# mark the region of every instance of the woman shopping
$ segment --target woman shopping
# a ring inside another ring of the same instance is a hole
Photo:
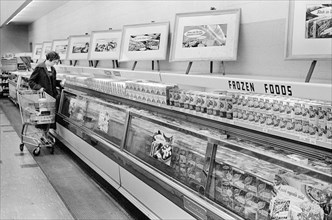
[[[56,111],[58,108],[59,102],[59,98],[58,93],[56,87],[63,87],[64,82],[60,82],[62,81],[56,79],[56,71],[54,67],[54,65],[58,63],[60,58],[59,54],[53,51],[50,51],[50,52],[46,54],[46,60],[43,62],[38,64],[35,68],[29,79],[29,87],[34,90],[37,90],[41,92],[45,92],[56,99]],[[51,128],[55,128],[55,123],[51,125]]]

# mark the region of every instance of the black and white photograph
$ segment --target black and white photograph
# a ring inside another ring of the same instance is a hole
[[[119,49],[116,39],[99,39],[98,41],[97,39],[96,45],[94,51],[97,52],[108,52],[115,51]]]
[[[86,0],[82,1],[64,0],[0,0],[0,220],[332,220],[332,0],[141,0],[137,1],[111,0]]]
[[[154,33],[150,34],[136,35],[131,35],[130,38],[129,46],[128,51],[140,51],[153,50],[157,50],[159,49],[160,41],[160,33]]]
[[[332,38],[332,4],[326,4],[316,5],[308,3],[307,7],[306,16],[306,38]]]
[[[89,42],[75,42],[72,48],[72,53],[88,53],[89,49]]]
[[[88,57],[90,49],[90,42],[91,38],[90,35],[71,35],[73,36],[69,36],[67,52],[66,60],[86,60]]]

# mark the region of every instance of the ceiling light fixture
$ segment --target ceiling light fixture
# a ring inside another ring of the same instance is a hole
[[[27,0],[11,15],[4,23],[7,25],[12,22],[14,18],[28,6],[33,0]]]

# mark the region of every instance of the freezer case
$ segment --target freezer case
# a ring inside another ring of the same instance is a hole
[[[215,207],[233,217],[253,220],[260,219],[326,219],[331,212],[331,197],[332,193],[331,176],[331,164],[323,159],[308,161],[308,158],[264,144],[235,136],[225,135],[222,131],[181,121],[166,119],[161,116],[156,117],[137,115],[131,112],[124,149],[137,158],[170,178],[174,183],[174,188],[182,187],[194,192],[195,196],[190,197],[189,202],[184,192],[183,199],[178,205],[197,217],[205,219],[213,218],[209,210]],[[208,199],[208,205],[186,205],[191,201],[198,201],[198,197]],[[164,195],[173,201],[177,201],[170,190]],[[160,186],[153,183],[153,187],[162,191]]]
[[[107,164],[118,165],[118,177],[112,179],[117,179],[120,192],[130,195],[138,206],[150,211],[158,218],[176,218],[176,216],[184,216],[184,212],[197,219],[248,219],[252,220],[267,219],[327,219],[331,215],[332,179],[331,152],[326,152],[327,157],[310,156],[310,151],[306,154],[302,154],[293,149],[285,148],[278,141],[269,142],[260,140],[252,131],[252,137],[226,131],[225,126],[220,126],[220,129],[180,117],[173,113],[168,115],[161,111],[150,111],[146,108],[138,108],[120,103],[118,98],[116,102],[91,96],[72,90],[63,92],[58,123],[87,144],[85,148],[90,148],[97,152],[99,156],[91,157],[89,149],[81,150],[82,154],[104,171],[109,168]],[[105,158],[104,166],[99,164],[101,158]],[[173,211],[167,209],[171,206]]]

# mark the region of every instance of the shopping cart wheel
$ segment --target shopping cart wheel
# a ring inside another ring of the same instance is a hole
[[[39,146],[37,147],[33,150],[33,155],[37,156],[41,153],[40,152],[41,147]]]
[[[19,146],[20,151],[23,151],[24,147],[24,143],[21,143]]]

